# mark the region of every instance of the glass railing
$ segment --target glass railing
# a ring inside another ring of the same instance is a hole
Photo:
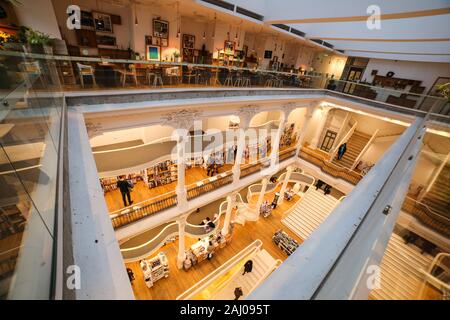
[[[297,73],[229,66],[140,60],[112,59],[93,57],[59,56],[52,56],[37,54],[27,54],[27,59],[31,61],[52,61],[56,70],[51,77],[61,79],[63,91],[122,89],[150,89],[186,87],[198,88],[202,87],[265,88],[292,88],[315,89],[327,89],[329,93],[335,92],[366,102],[370,100],[383,103],[380,107],[422,115],[430,110],[434,113],[444,115],[450,115],[450,103],[442,97],[426,95],[417,93],[417,88],[406,86],[403,90],[329,78],[318,72]],[[26,73],[40,81],[45,70],[36,71],[31,68],[24,70],[18,70],[19,73]],[[0,55],[10,59],[16,59],[24,54],[16,52],[0,51]],[[8,82],[13,80],[14,75],[7,75]]]
[[[8,56],[0,51],[0,98],[1,102],[0,123],[0,140],[1,144],[0,167],[1,190],[0,199],[0,299],[49,299],[55,296],[55,269],[57,229],[58,221],[57,216],[63,200],[58,196],[62,189],[60,171],[60,161],[62,124],[64,105],[64,99],[58,78],[55,60],[49,58],[38,60],[19,54]]]

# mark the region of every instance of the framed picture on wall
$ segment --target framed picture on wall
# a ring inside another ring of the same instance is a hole
[[[154,37],[158,37],[166,39],[168,39],[169,32],[168,28],[169,24],[168,22],[163,20],[153,19],[153,35]]]
[[[106,14],[98,12],[92,12],[92,13],[94,20],[95,30],[101,32],[105,32],[112,33],[113,31],[113,26],[111,20],[111,16],[108,14]]]
[[[162,38],[161,39],[161,47],[167,47],[168,45],[168,39]]]
[[[160,46],[148,45],[146,47],[146,60],[155,61],[160,61]]]
[[[264,59],[271,59],[272,57],[272,51],[268,50],[265,50],[264,55]]]
[[[182,39],[182,47],[185,48],[194,49],[195,41],[195,35],[183,34]]]
[[[152,42],[152,36],[146,35],[145,36],[145,45],[148,46],[146,45],[150,45],[154,44]]]

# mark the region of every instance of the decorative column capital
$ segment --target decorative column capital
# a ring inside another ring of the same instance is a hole
[[[192,110],[183,109],[167,113],[161,116],[162,125],[168,125],[173,127],[177,129],[184,129],[188,130],[201,115],[202,113],[197,110]]]
[[[237,113],[237,116],[239,116],[241,126],[240,127],[245,129],[246,128],[250,125],[250,122],[254,115],[258,113],[260,108],[258,106],[254,105],[246,105],[248,106],[240,107]]]
[[[289,102],[281,107],[284,113],[285,117],[285,119],[287,119],[292,111],[298,108],[297,104],[294,102]]]

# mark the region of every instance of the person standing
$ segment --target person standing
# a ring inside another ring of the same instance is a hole
[[[346,151],[346,143],[344,143],[340,145],[338,151],[338,160],[342,159],[342,158],[344,155]]]
[[[135,279],[134,274],[132,270],[133,269],[127,268],[126,268],[129,279],[132,284],[133,279],[134,281]]]
[[[131,196],[130,193],[132,189],[132,188],[128,181],[126,181],[124,176],[122,176],[119,179],[118,183],[117,181],[117,187],[120,191],[122,196],[122,198],[125,208],[127,205],[127,201],[125,200],[128,200],[128,205],[130,205],[134,202],[131,200]]]

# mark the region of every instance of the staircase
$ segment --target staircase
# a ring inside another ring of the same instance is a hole
[[[419,249],[411,245],[407,245],[401,237],[393,233],[390,239],[380,266],[381,270],[380,289],[375,289],[371,291],[370,298],[380,300],[404,300],[417,299],[423,280],[423,275],[418,269],[427,270],[432,261],[432,257],[428,255],[420,253]]]
[[[341,160],[337,160],[337,152],[336,157],[332,162],[337,165],[350,169],[361,152],[370,139],[370,136],[360,132],[355,131],[348,140],[346,144],[346,151]]]
[[[425,195],[422,202],[428,206],[433,210],[441,214],[450,218],[450,165],[445,165],[432,187]]]
[[[244,267],[241,267],[232,280],[224,287],[211,297],[212,300],[230,300],[234,299],[234,292],[235,288],[239,287],[242,289],[243,295],[240,299],[241,300],[245,299],[264,279],[268,277],[272,271],[276,269],[277,265],[279,264],[266,250],[262,249],[251,259],[253,262],[253,267],[251,272],[243,275]]]
[[[307,239],[314,231],[328,216],[339,202],[340,201],[330,195],[324,195],[323,191],[319,189],[316,191],[314,187],[310,187],[295,207],[292,212],[287,215],[281,222],[298,235],[303,240]]]

